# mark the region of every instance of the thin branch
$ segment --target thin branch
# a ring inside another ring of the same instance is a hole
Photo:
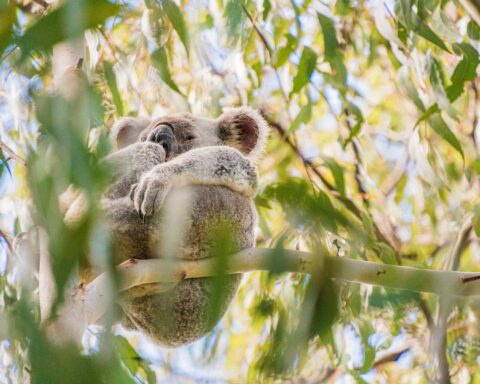
[[[409,160],[409,155],[407,150],[405,153],[397,159],[397,161],[395,165],[380,187],[380,191],[382,192],[383,196],[388,196],[394,190],[401,178],[404,174]]]
[[[118,59],[115,48],[111,42],[109,37],[102,28],[98,28],[98,30],[104,39],[110,51],[113,58],[117,63],[122,64],[120,60]],[[128,71],[126,71],[130,86],[137,96],[138,97],[141,104],[145,106],[145,104],[143,100],[143,97],[139,90],[135,87],[131,77]]]
[[[385,354],[374,362],[372,369],[377,369],[382,367],[382,366],[391,362],[395,362],[401,355],[410,350],[410,347],[405,347],[398,350]],[[345,373],[345,369],[340,367],[338,368],[333,368],[328,371],[321,379],[316,378],[307,382],[311,383],[337,382],[335,380],[341,375]],[[361,367],[353,368],[360,371]]]
[[[367,190],[363,184],[361,177],[361,173],[360,168],[362,165],[362,160],[360,155],[360,151],[355,138],[352,138],[351,142],[354,154],[356,160],[354,177],[357,185],[357,187],[363,202],[367,208],[370,207],[370,203]],[[349,119],[350,115],[348,108],[344,108],[345,117],[346,125],[350,134],[352,131],[352,127]]]
[[[2,141],[0,141],[0,148],[3,150],[12,158],[23,165],[26,165],[26,160],[21,157],[21,156],[17,154],[9,147]]]
[[[260,38],[264,46],[267,50],[270,56],[272,53],[272,49],[269,44],[268,41],[262,32],[258,27],[255,21],[248,11],[243,3],[241,4],[242,8],[247,17],[250,21],[254,29]]]
[[[288,136],[285,129],[278,122],[274,121],[262,111],[262,115],[271,127],[275,129],[285,142],[293,151],[302,162],[305,167],[310,169],[321,181],[333,196],[344,204],[358,219],[362,220],[360,210],[353,201],[345,197],[342,197],[338,191],[325,177],[312,162],[305,157],[299,148]],[[395,251],[398,247],[384,236],[383,232],[379,228],[378,224],[374,221],[373,222],[375,233],[379,240],[391,246]],[[400,264],[400,259],[397,254],[397,260]]]
[[[49,3],[44,0],[34,0],[32,1],[40,5],[45,9],[47,9],[50,5]]]
[[[270,126],[276,130],[285,142],[293,151],[306,167],[308,167],[322,182],[329,191],[335,196],[341,196],[336,189],[325,177],[312,163],[311,161],[305,158],[303,154],[300,150],[291,139],[287,136],[286,131],[280,124],[276,122],[271,119],[264,113],[262,113],[263,116],[267,121]]]
[[[0,238],[2,238],[5,242],[9,251],[12,252],[13,252],[12,241],[11,237],[5,232],[4,231],[0,229]]]
[[[472,83],[473,95],[474,93],[473,102],[473,114],[472,129],[470,135],[476,150],[478,149],[478,145],[476,135],[476,128],[478,124],[478,115],[479,115],[477,106],[479,98],[479,94],[477,86],[474,80]]]
[[[477,0],[460,0],[460,2],[467,12],[471,18],[476,24],[480,26],[480,2]]]
[[[446,353],[447,343],[448,318],[454,304],[454,300],[450,297],[440,297],[435,318],[434,326],[430,329],[431,333],[431,343],[436,362],[438,366],[438,382],[447,384],[451,382],[448,361]],[[460,263],[460,259],[463,252],[468,244],[468,239],[472,229],[473,214],[468,214],[465,218],[448,255],[442,267],[443,271],[453,271],[458,270]],[[473,275],[462,278],[464,284],[475,282],[478,276]]]

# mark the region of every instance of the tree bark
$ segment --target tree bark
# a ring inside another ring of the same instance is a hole
[[[327,255],[323,253],[312,253],[290,250],[251,248],[243,251],[231,257],[225,270],[225,275],[260,270],[273,270],[277,272],[324,273],[326,277],[338,280],[420,292],[426,292],[457,299],[464,297],[480,296],[480,274],[476,273],[420,269],[411,267],[382,264]],[[139,285],[155,283],[163,283],[165,291],[184,279],[205,277],[214,275],[215,260],[207,259],[196,261],[175,261],[159,259],[149,260],[128,260],[117,267],[120,279],[119,290],[123,291]],[[86,327],[98,321],[108,307],[109,295],[105,295],[111,288],[108,273],[103,273],[87,285],[79,285],[66,295],[66,304],[61,308],[55,321],[51,326],[61,330],[64,334],[79,341]]]

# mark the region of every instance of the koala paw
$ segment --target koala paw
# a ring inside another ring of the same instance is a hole
[[[129,196],[133,202],[135,210],[137,211],[140,217],[145,221],[146,217],[153,215],[156,207],[161,207],[170,188],[168,182],[155,173],[147,173],[140,179],[139,183],[132,185]]]

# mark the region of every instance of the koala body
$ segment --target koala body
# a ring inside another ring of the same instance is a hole
[[[119,263],[128,259],[142,259],[171,256],[166,245],[173,243],[174,258],[194,260],[212,256],[212,249],[216,246],[215,231],[221,228],[231,235],[231,248],[227,252],[236,252],[255,245],[254,230],[257,218],[253,200],[257,185],[257,175],[254,164],[262,149],[268,133],[267,125],[259,115],[249,108],[244,107],[230,110],[216,120],[199,118],[184,114],[160,118],[152,121],[129,118],[121,119],[111,130],[119,150],[105,158],[113,170],[112,183],[101,202],[111,234],[115,260]],[[223,315],[235,292],[240,280],[240,275],[226,276],[221,297],[216,303],[218,308],[210,308],[217,286],[213,278],[187,279],[164,293],[160,284],[147,284],[127,290],[121,296],[122,324],[128,328],[142,331],[161,344],[174,347],[196,340],[210,331]],[[79,213],[74,203],[66,215],[67,222],[74,222]],[[173,224],[177,211],[184,213],[181,227]]]

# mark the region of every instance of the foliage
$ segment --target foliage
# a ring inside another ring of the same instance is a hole
[[[224,107],[248,104],[261,110],[273,130],[261,167],[261,190],[256,199],[259,216],[259,246],[275,248],[271,259],[281,261],[281,249],[325,250],[334,256],[436,269],[448,268],[475,271],[480,270],[479,215],[480,167],[478,70],[480,43],[478,19],[459,2],[434,0],[364,1],[339,0],[334,2],[271,0],[212,1],[164,0],[126,1],[67,0],[55,7],[41,1],[0,1],[0,186],[1,190],[0,319],[1,382],[60,382],[66,375],[82,382],[220,381],[330,380],[428,382],[449,369],[454,382],[479,381],[478,302],[454,302],[445,315],[436,296],[329,280],[327,268],[318,276],[257,271],[245,277],[239,293],[224,319],[210,335],[192,345],[170,352],[115,327],[92,327],[84,337],[85,351],[51,345],[39,324],[34,278],[10,250],[14,236],[36,223],[45,227],[50,236],[59,301],[74,268],[89,248],[99,252],[103,267],[111,266],[109,240],[102,231],[101,216],[94,207],[109,174],[99,161],[108,151],[107,132],[113,121],[123,115],[154,115],[188,111],[197,115],[216,117]],[[86,36],[85,77],[74,99],[54,93],[52,51],[54,44]],[[86,219],[75,229],[65,227],[57,199],[70,183],[85,192],[90,203]]]

